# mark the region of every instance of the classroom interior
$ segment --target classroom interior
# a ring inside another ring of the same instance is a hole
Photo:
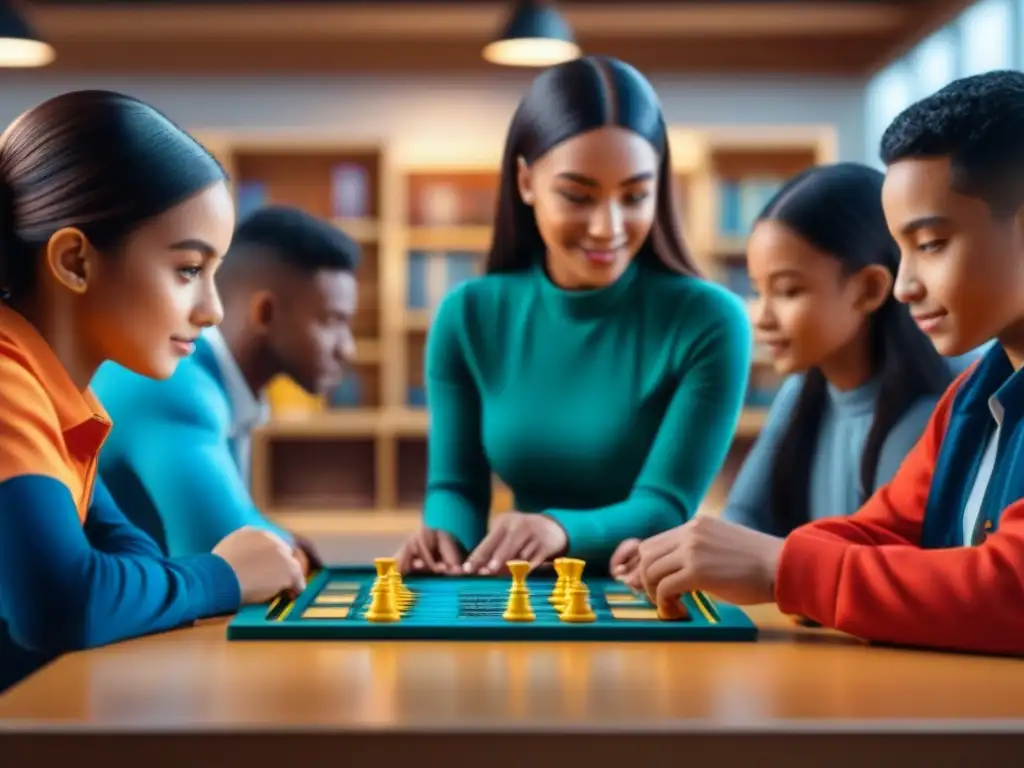
[[[489,61],[484,46],[531,3],[269,2],[69,2],[38,0],[16,6],[56,56],[43,67],[9,68],[3,75],[0,123],[60,91],[91,87],[121,90],[151,102],[200,138],[229,169],[240,214],[264,203],[290,203],[331,220],[361,243],[360,300],[355,325],[358,356],[345,382],[326,398],[312,398],[287,379],[274,380],[268,392],[274,418],[253,437],[252,495],[258,506],[282,525],[316,541],[330,561],[365,560],[368,554],[383,554],[417,526],[425,486],[430,422],[423,383],[423,354],[433,312],[448,289],[480,272],[490,240],[500,154],[511,113],[536,67]],[[746,296],[745,238],[751,219],[778,184],[809,165],[849,159],[877,165],[877,143],[887,123],[907,104],[959,76],[1024,64],[1024,0],[889,2],[870,0],[752,3],[586,1],[557,3],[555,10],[581,51],[617,55],[646,72],[660,95],[670,129],[675,181],[687,240],[707,275]],[[755,351],[747,400],[730,460],[704,506],[709,513],[720,509],[732,473],[761,429],[778,383],[767,358]],[[514,499],[496,476],[493,514],[514,508]],[[16,7],[0,1],[0,20]]]

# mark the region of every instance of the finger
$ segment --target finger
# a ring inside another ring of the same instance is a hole
[[[497,573],[503,570],[507,562],[514,559],[524,559],[521,554],[524,547],[533,536],[528,525],[520,525],[511,529],[494,552],[485,569],[487,573]]]
[[[649,597],[653,600],[660,581],[672,573],[680,569],[679,557],[675,554],[678,550],[674,548],[659,555],[656,559],[648,560],[642,560],[639,569],[643,586]]]
[[[395,564],[396,570],[403,575],[409,571],[413,558],[413,549],[406,540],[394,554]]]
[[[617,577],[624,577],[629,575],[638,570],[640,566],[640,560],[639,553],[638,550],[635,554],[614,568],[612,573]]]
[[[462,556],[460,551],[454,540],[450,535],[444,534],[438,534],[438,550],[443,566],[447,573],[455,574],[461,570],[462,562]]]
[[[507,532],[507,526],[499,522],[487,535],[468,557],[463,567],[464,572],[473,573],[478,571],[492,559],[493,554],[505,537]]]
[[[539,541],[535,539],[528,539],[519,547],[518,558],[527,561],[532,561],[539,557],[538,564],[542,563],[547,558],[547,554]]]
[[[637,553],[639,558],[642,562],[646,562],[656,560],[675,547],[680,535],[680,531],[678,528],[644,540],[639,544]]]
[[[625,576],[624,582],[628,587],[636,592],[643,592],[643,586],[640,575],[639,569],[635,569]]]
[[[421,530],[417,538],[418,552],[419,557],[424,561],[426,568],[433,572],[437,572],[438,564],[435,555],[437,548],[438,533],[434,530],[429,528]]]
[[[614,552],[611,559],[610,564],[613,570],[621,568],[631,559],[638,556],[640,540],[635,538],[622,541]]]
[[[296,558],[292,557],[289,566],[291,580],[290,589],[296,596],[302,592],[306,586],[306,581],[301,564]]]
[[[658,586],[654,601],[657,606],[659,615],[667,619],[676,619],[688,616],[688,612],[680,599],[682,595],[696,588],[696,573],[688,568],[674,572],[662,579]]]
[[[423,560],[418,557],[414,557],[412,561],[412,570],[417,571],[421,571],[425,569],[425,564]]]
[[[548,558],[543,548],[538,545],[534,550],[524,550],[522,557],[529,561],[529,572],[531,572],[543,564]]]

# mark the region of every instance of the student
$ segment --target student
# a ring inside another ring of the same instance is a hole
[[[443,573],[493,573],[519,557],[536,565],[562,553],[581,558],[604,570],[614,547],[625,538],[649,536],[676,526],[693,515],[725,459],[741,410],[750,365],[751,336],[744,306],[727,289],[700,278],[681,236],[671,184],[671,164],[665,124],[655,92],[641,74],[627,64],[605,57],[585,57],[548,69],[535,80],[514,115],[505,147],[494,239],[484,275],[453,290],[439,307],[428,339],[426,377],[431,423],[428,477],[422,528],[398,552],[400,569],[424,567]],[[492,473],[500,476],[514,492],[518,511],[502,514],[488,532]]]
[[[1024,227],[1024,73],[997,71],[958,80],[900,113],[882,138],[882,156],[887,168],[882,200],[888,224],[903,253],[895,292],[942,354],[959,355],[994,337],[997,341],[977,364],[958,377],[942,397],[921,438],[888,485],[881,487],[853,516],[813,521],[782,538],[714,518],[700,518],[641,544],[641,574],[645,589],[669,610],[681,592],[702,588],[735,603],[776,602],[781,610],[872,641],[978,652],[1024,654],[1024,476],[1020,462],[1024,443]]]
[[[850,514],[891,477],[919,438],[937,402],[964,363],[947,364],[892,291],[899,264],[899,248],[888,231],[881,200],[883,173],[855,162],[813,167],[788,181],[759,215],[748,242],[747,265],[756,292],[754,325],[758,340],[770,350],[776,372],[789,375],[773,402],[764,427],[737,476],[722,517],[780,537],[812,519]],[[633,539],[619,545],[610,568],[634,587],[640,586],[636,569],[639,540]]]
[[[321,564],[313,546],[272,524],[256,508],[249,493],[250,431],[266,421],[268,412],[263,389],[272,378],[284,373],[310,394],[325,394],[340,383],[344,367],[355,354],[350,324],[356,308],[357,288],[354,273],[359,247],[334,225],[293,208],[271,207],[256,211],[239,224],[216,282],[225,310],[221,326],[207,329],[196,342],[195,354],[181,362],[173,376],[165,380],[148,379],[113,363],[102,366],[92,388],[116,423],[100,457],[100,474],[115,500],[135,524],[148,531],[171,556],[207,553],[227,534],[246,525],[271,530],[296,546],[296,554],[307,571]]]
[[[281,591],[301,589],[304,582],[298,562],[279,536],[249,528],[232,533],[207,554],[168,560],[148,537],[126,521],[95,473],[96,459],[111,424],[88,384],[103,360],[113,360],[143,375],[164,379],[189,352],[201,328],[217,323],[221,310],[211,277],[231,237],[235,214],[222,169],[198,143],[153,108],[130,97],[102,91],[80,91],[56,97],[19,116],[0,137],[0,268],[4,300],[0,304],[0,691],[62,653],[190,624],[197,619],[234,612],[241,603],[265,601]]]

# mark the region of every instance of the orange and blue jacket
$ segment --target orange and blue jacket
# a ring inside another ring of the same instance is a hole
[[[1024,371],[1015,372],[1001,346],[994,345],[981,361],[958,377],[940,400],[925,431],[890,483],[880,488],[861,509],[849,517],[818,520],[797,529],[786,539],[776,574],[775,598],[779,609],[873,642],[997,654],[1024,654]],[[985,536],[981,541],[964,542],[963,515],[983,456],[995,426],[988,401],[994,395],[1003,407],[1004,415],[996,461],[980,513]]]
[[[190,624],[199,618],[230,613],[240,605],[240,589],[233,571],[224,560],[212,553],[168,560],[154,542],[126,520],[96,476],[97,457],[112,424],[92,393],[78,389],[47,343],[30,323],[12,309],[0,304],[0,693],[60,654]]]

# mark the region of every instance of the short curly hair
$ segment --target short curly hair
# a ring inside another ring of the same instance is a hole
[[[881,141],[881,161],[888,166],[903,160],[948,157],[951,163],[951,186],[957,192],[986,201],[996,215],[1013,215],[1024,203],[1024,73],[1018,71],[998,70],[955,80],[933,94],[911,105],[895,118],[886,130]]]

